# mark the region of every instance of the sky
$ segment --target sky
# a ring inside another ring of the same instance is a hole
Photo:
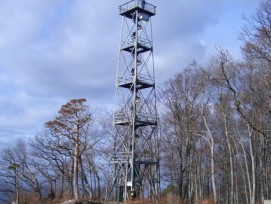
[[[24,139],[35,136],[43,127],[45,122],[54,119],[61,105],[75,98],[87,98],[89,106],[110,110],[114,103],[116,69],[118,56],[119,39],[121,27],[121,17],[118,10],[118,6],[128,1],[122,0],[0,0],[0,149],[10,146],[19,138]],[[206,62],[215,52],[215,47],[220,46],[228,50],[234,58],[241,58],[240,47],[242,43],[238,40],[238,36],[244,23],[243,16],[248,16],[254,11],[258,4],[259,0],[149,0],[148,2],[157,6],[157,15],[152,18],[154,49],[154,59],[156,78],[156,84],[160,86],[195,60],[200,63]]]

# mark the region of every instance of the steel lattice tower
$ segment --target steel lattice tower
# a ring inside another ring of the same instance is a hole
[[[110,194],[113,199],[117,201],[126,201],[134,198],[141,199],[144,197],[151,197],[155,202],[158,198],[160,193],[159,152],[157,125],[157,117],[155,87],[154,65],[153,58],[153,51],[152,30],[151,17],[156,14],[156,7],[142,0],[133,0],[120,6],[119,8],[122,19],[121,37],[117,70],[116,85],[116,92],[114,116],[114,125],[116,133],[114,148],[114,153],[111,162],[113,177],[113,186]]]

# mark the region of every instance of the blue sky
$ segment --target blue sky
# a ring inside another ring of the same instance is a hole
[[[54,118],[61,105],[74,98],[86,98],[91,107],[110,108],[114,105],[115,79],[121,20],[118,14],[118,6],[127,1],[121,0],[110,1],[106,0],[0,0],[0,148],[8,145],[18,138],[31,137],[39,132],[45,122]],[[207,61],[215,51],[215,46],[221,46],[229,51],[236,58],[241,57],[240,48],[241,43],[238,39],[238,34],[244,22],[242,16],[251,14],[258,4],[257,0],[163,0],[148,0],[157,6],[157,15],[153,17],[154,45],[154,52],[157,84],[160,85],[180,71],[194,60],[203,63]]]

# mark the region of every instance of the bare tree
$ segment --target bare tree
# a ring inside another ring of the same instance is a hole
[[[74,150],[73,155],[73,191],[74,197],[77,201],[79,198],[78,176],[79,168],[79,160],[80,156],[87,148],[87,143],[85,142],[86,136],[89,132],[88,131],[91,124],[92,119],[92,115],[90,111],[88,106],[84,104],[87,101],[84,99],[74,99],[61,106],[58,116],[53,120],[46,123],[46,127],[51,130],[53,134],[59,135],[60,138],[65,140],[72,145]]]

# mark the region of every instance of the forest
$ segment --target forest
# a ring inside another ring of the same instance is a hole
[[[188,204],[198,204],[206,200],[224,204],[261,203],[265,200],[271,200],[271,62],[271,0],[261,2],[252,14],[244,19],[244,25],[240,32],[242,59],[236,60],[225,48],[217,47],[216,52],[205,65],[195,61],[164,83],[157,86],[157,107],[159,115],[159,139],[161,174],[161,203]],[[106,111],[98,114],[85,98],[71,100],[61,106],[56,117],[44,124],[44,128],[37,133],[35,137],[28,140],[19,140],[13,145],[0,151],[0,203],[10,203],[19,199],[21,203],[60,203],[71,198],[98,201],[104,201],[108,194],[108,189],[112,183],[112,179],[109,168],[109,161],[114,141],[114,132],[112,125],[112,114]]]

